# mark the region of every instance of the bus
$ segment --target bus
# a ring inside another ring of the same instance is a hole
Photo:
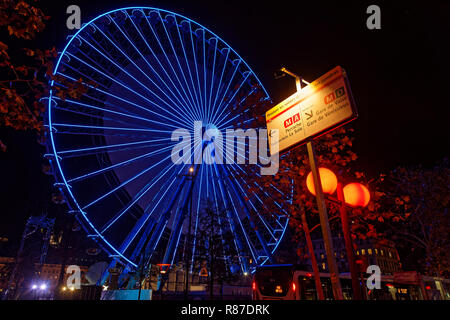
[[[317,300],[317,297],[314,277],[312,273],[304,270],[304,266],[289,264],[283,265],[266,265],[257,267],[253,275],[252,284],[252,296],[254,300]],[[322,287],[325,299],[329,300],[333,299],[332,289],[329,274],[327,273],[320,273]],[[351,299],[351,279],[349,275],[340,275],[341,279],[341,284],[343,289],[344,299]]]
[[[252,298],[255,300],[317,300],[317,297],[314,274],[310,271],[306,271],[304,266],[289,264],[283,265],[266,265],[257,267],[253,275],[252,282]],[[400,272],[393,275],[381,275],[381,289],[367,290],[365,286],[367,278],[367,274],[360,274],[363,299],[368,300],[443,300],[450,299],[448,288],[450,280],[420,275],[416,272]],[[351,277],[349,273],[343,273],[339,274],[344,299],[349,300],[353,299],[353,292],[352,288]],[[325,300],[333,300],[332,288],[329,273],[320,273],[320,278]]]

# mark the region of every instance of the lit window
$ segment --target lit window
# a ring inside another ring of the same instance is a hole
[[[377,256],[378,252],[377,248],[373,249],[375,250],[375,253]]]
[[[389,253],[389,257],[392,258],[392,255],[390,251],[387,253]]]
[[[357,249],[356,254],[359,255],[359,250],[358,251]]]
[[[322,254],[320,255],[321,259],[324,259],[324,257],[325,259],[324,254]]]
[[[381,254],[383,257],[384,254],[383,250],[381,248]]]
[[[367,250],[369,255],[372,255],[372,249],[368,248],[370,249]]]
[[[325,263],[322,263],[322,269],[325,270],[326,268],[326,267]]]
[[[365,255],[365,249],[362,249],[361,252],[362,255]]]

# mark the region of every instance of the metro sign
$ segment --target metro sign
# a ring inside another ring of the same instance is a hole
[[[329,103],[334,101],[335,99],[340,97],[346,94],[345,93],[344,87],[342,87],[333,92],[326,96],[324,100],[325,104],[329,104]]]
[[[338,66],[281,102],[266,112],[266,119],[269,143],[270,147],[278,145],[278,149],[280,153],[285,152],[351,121],[357,118],[357,113],[346,74],[344,70]],[[271,131],[275,129],[279,132],[279,141],[271,141],[272,138]]]
[[[300,119],[300,114],[298,113],[284,121],[284,127],[286,128],[299,121]]]

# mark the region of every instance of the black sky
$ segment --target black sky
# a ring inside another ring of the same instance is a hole
[[[100,14],[113,9],[137,5],[158,7],[182,14],[205,26],[221,37],[243,57],[267,88],[275,104],[295,91],[294,81],[286,77],[279,80],[273,79],[273,71],[284,66],[311,81],[339,64],[347,71],[360,117],[352,124],[356,130],[355,150],[360,158],[357,166],[372,175],[392,169],[397,165],[416,164],[431,165],[448,154],[449,146],[448,130],[449,122],[449,76],[450,2],[446,1],[286,1],[179,1],[98,1],[63,0],[59,1],[38,1],[38,5],[51,17],[47,29],[36,39],[37,45],[44,48],[54,46],[60,50],[64,47],[67,35],[73,33],[65,27],[67,5],[75,4],[81,7],[82,21],[86,22]],[[40,172],[41,158],[40,150],[32,135],[27,133],[14,133],[10,130],[0,129],[0,139],[9,146],[7,152],[0,155],[0,175],[2,180],[0,197],[1,213],[4,218],[0,231],[0,236],[20,232],[27,216],[47,209],[52,210],[50,203],[50,179]],[[381,7],[381,30],[367,30],[366,25],[366,7],[375,3]]]

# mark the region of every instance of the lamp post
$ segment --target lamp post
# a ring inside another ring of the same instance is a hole
[[[338,182],[337,189],[337,196],[340,203],[339,207],[344,238],[346,250],[349,266],[351,277],[354,300],[361,300],[361,289],[359,283],[357,268],[354,256],[353,245],[347,211],[345,207],[345,200],[343,190],[342,183]]]
[[[306,215],[303,209],[301,213],[302,227],[304,231],[308,249],[314,274],[316,290],[318,297],[319,300],[324,300],[324,296],[320,278],[320,273],[318,267],[313,245],[311,238],[309,229],[307,224]]]
[[[355,259],[353,249],[353,245],[347,211],[345,205],[348,204],[352,206],[360,206],[365,207],[370,200],[370,193],[366,187],[358,183],[350,183],[343,188],[342,183],[338,182],[337,178],[331,170],[324,168],[319,168],[320,175],[326,178],[323,180],[328,183],[324,186],[329,194],[333,194],[336,189],[337,191],[337,202],[339,206],[343,232],[347,256],[351,275],[353,292],[355,300],[362,300],[360,284],[359,286],[358,270]],[[315,194],[315,190],[311,182],[312,171],[307,177],[307,181],[306,182],[308,190],[313,194]]]
[[[335,258],[333,253],[334,251],[332,240],[330,227],[328,221],[328,216],[321,184],[320,176],[318,171],[314,145],[312,140],[307,142],[307,148],[311,170],[313,173],[313,179],[316,192],[316,199],[318,207],[321,226],[327,258],[328,265],[334,298],[337,300],[342,300],[343,298],[342,290],[340,282],[338,270]],[[310,84],[299,77],[299,76],[283,67],[280,71],[295,78],[297,92],[301,91],[301,83]]]

